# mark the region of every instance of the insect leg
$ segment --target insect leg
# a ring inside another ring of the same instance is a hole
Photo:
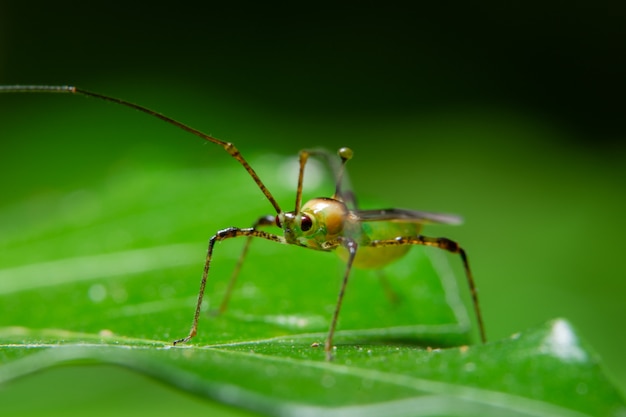
[[[376,270],[377,275],[380,283],[385,293],[386,297],[391,304],[396,304],[400,302],[400,295],[396,292],[392,286],[383,270]]]
[[[434,238],[418,235],[419,236],[402,237],[398,237],[394,239],[384,240],[374,240],[369,242],[369,246],[375,247],[388,246],[411,245],[420,245],[436,247],[452,253],[459,254],[462,260],[472,299],[476,318],[479,329],[481,340],[484,344],[487,340],[479,304],[477,291],[470,268],[468,259],[464,249],[461,248],[458,243],[447,238]]]
[[[257,237],[262,238],[280,243],[286,243],[283,237],[252,228],[243,229],[232,227],[218,231],[215,235],[210,238],[206,258],[201,282],[194,316],[191,328],[187,337],[173,341],[174,345],[187,342],[197,334],[198,323],[201,311],[201,307],[213,253],[213,249],[216,242],[228,239],[242,236],[249,237]]]
[[[236,265],[232,273],[225,293],[217,313],[221,314],[225,312],[227,308],[231,295],[233,289],[247,253],[252,240],[254,236],[250,235],[247,239]],[[264,226],[270,226],[274,225],[275,217],[276,216],[268,215],[260,218],[253,224],[252,228],[255,229]]]
[[[357,252],[357,242],[351,239],[342,238],[341,244],[348,250],[349,254],[340,290],[331,323],[329,331],[325,344],[325,348],[326,360],[328,361],[332,360],[332,342],[345,291],[350,274],[352,265]]]

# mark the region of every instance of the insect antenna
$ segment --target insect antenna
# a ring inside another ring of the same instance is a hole
[[[193,128],[169,117],[145,107],[120,99],[88,91],[72,86],[49,86],[27,85],[13,85],[11,86],[0,86],[0,93],[63,93],[76,94],[91,97],[125,106],[142,112],[166,122],[205,140],[216,144],[220,146],[232,157],[240,163],[252,178],[276,211],[278,214],[282,211],[276,200],[261,180],[259,176],[244,158],[236,147],[231,143],[220,140]]]
[[[302,201],[302,192],[303,186],[304,170],[308,159],[312,151],[305,150],[301,150],[299,154],[299,170],[297,188],[296,193],[295,206],[294,210],[296,214],[300,212],[301,205]]]
[[[343,179],[345,172],[345,166],[347,162],[352,158],[353,152],[351,148],[343,147],[338,150],[338,154],[341,159],[341,165],[338,173],[336,178],[335,191],[333,198],[343,200],[343,195],[341,191],[341,187]]]
[[[337,200],[344,201],[344,195],[341,189],[345,171],[345,163],[352,158],[353,152],[350,148],[344,147],[339,149],[337,153],[341,160],[340,164],[336,162],[335,155],[323,149],[305,150],[300,151],[299,158],[299,169],[298,182],[296,194],[295,213],[299,213],[301,207],[304,173],[305,167],[309,157],[314,156],[325,158],[335,177],[335,192],[332,198]],[[347,197],[353,205],[356,205],[351,192]]]

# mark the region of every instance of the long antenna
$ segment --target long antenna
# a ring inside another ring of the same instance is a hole
[[[270,192],[263,183],[260,178],[240,153],[238,149],[231,143],[220,140],[173,119],[160,113],[139,105],[120,99],[80,89],[73,86],[50,86],[28,85],[11,85],[7,86],[0,86],[0,93],[64,93],[77,94],[96,98],[128,107],[142,112],[166,122],[205,140],[219,145],[231,156],[235,159],[243,166],[278,213],[282,211],[280,207]]]
[[[351,159],[353,155],[353,151],[349,148],[343,147],[338,150],[338,154],[341,159],[341,163],[339,171],[337,175],[335,187],[335,193],[333,198],[338,199],[342,199],[341,187],[345,171],[345,166],[347,162]]]

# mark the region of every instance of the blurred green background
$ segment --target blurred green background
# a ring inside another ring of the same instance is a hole
[[[430,229],[461,242],[469,254],[478,285],[489,339],[498,339],[558,316],[567,318],[596,349],[613,379],[626,389],[626,336],[622,329],[626,311],[626,266],[623,256],[626,147],[624,126],[626,7],[616,2],[568,2],[537,6],[490,1],[471,5],[459,2],[402,6],[369,2],[330,6],[205,3],[201,5],[138,3],[3,3],[0,7],[0,84],[71,84],[145,105],[234,144],[246,155],[293,154],[303,148],[352,146],[356,153],[349,170],[357,194],[393,206],[463,214],[466,220],[462,227]],[[78,97],[47,95],[0,95],[0,205],[7,206],[25,199],[96,185],[117,170],[150,166],[190,167],[233,163],[221,150],[128,109]],[[33,380],[50,391],[48,379]],[[82,378],[64,371],[63,379]],[[202,192],[210,199],[210,184]]]

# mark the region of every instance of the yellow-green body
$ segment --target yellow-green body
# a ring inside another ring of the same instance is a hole
[[[380,268],[400,258],[408,252],[410,245],[385,246],[377,247],[369,246],[370,242],[377,240],[388,240],[398,238],[416,237],[420,232],[423,222],[402,219],[394,220],[365,220],[361,218],[354,212],[348,210],[344,203],[338,200],[330,198],[319,198],[308,201],[299,213],[294,212],[282,213],[278,216],[279,222],[284,231],[286,243],[294,244],[312,249],[326,251],[336,250],[338,256],[344,260],[348,260],[349,255],[345,245],[339,242],[348,239],[358,244],[353,266],[360,268]]]
[[[359,246],[353,265],[359,268],[381,268],[405,255],[410,249],[409,245],[374,247],[366,246],[371,240],[386,240],[398,237],[405,237],[416,236],[421,232],[422,224],[402,221],[368,221],[366,222],[359,222],[346,230],[350,237],[356,240]],[[347,260],[348,256],[347,250],[339,245],[336,250],[337,255],[343,260]]]

